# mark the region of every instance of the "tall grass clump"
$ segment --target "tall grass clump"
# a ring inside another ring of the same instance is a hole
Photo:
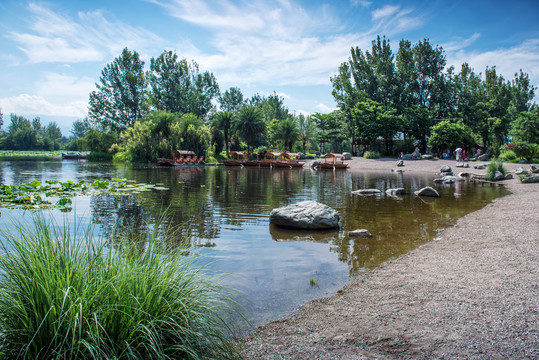
[[[31,226],[14,223],[15,231],[1,230],[0,283],[0,352],[5,358],[42,359],[197,359],[205,358],[228,359],[240,357],[232,341],[236,331],[237,307],[219,280],[205,273],[203,268],[193,266],[193,260],[181,255],[178,250],[164,250],[157,239],[157,233],[148,235],[149,240],[142,248],[131,246],[125,241],[112,243],[93,237],[91,228],[82,230],[59,225],[41,215],[35,215]]]
[[[494,180],[496,171],[500,171],[504,176],[507,172],[502,162],[494,161],[487,166],[487,173],[486,178],[489,180]]]
[[[380,153],[375,151],[366,151],[364,154],[364,158],[369,159],[376,159],[380,158]]]

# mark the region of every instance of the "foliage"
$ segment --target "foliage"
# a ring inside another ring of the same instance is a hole
[[[241,135],[245,140],[247,144],[248,153],[250,149],[254,142],[255,136],[265,133],[266,127],[261,113],[257,107],[251,105],[249,106],[245,106],[240,109],[234,121],[234,127]]]
[[[0,152],[0,158],[5,159],[18,159],[22,158],[43,159],[49,159],[61,156],[61,151],[16,151],[4,150]]]
[[[487,173],[486,178],[489,180],[493,180],[495,177],[495,172],[499,172],[505,175],[507,171],[504,166],[502,162],[491,162],[487,167]]]
[[[110,129],[116,131],[122,131],[129,127],[133,126],[135,122],[141,119],[145,112],[145,107],[147,100],[146,81],[143,68],[144,64],[139,55],[136,51],[130,51],[125,47],[120,56],[116,58],[101,71],[100,82],[96,84],[97,90],[90,93],[89,108],[88,116],[90,120],[103,129]]]
[[[515,154],[522,159],[523,158],[527,160],[529,162],[531,162],[533,158],[539,156],[539,144],[530,143],[521,141],[516,141],[515,143],[514,150]]]
[[[535,109],[534,111],[527,112],[523,112],[519,113],[515,120],[511,123],[512,127],[511,134],[516,139],[523,142],[539,144],[539,109]]]
[[[56,359],[160,359],[183,358],[188,359],[211,358],[229,359],[238,357],[238,351],[230,340],[234,334],[233,317],[237,308],[217,278],[194,266],[191,259],[181,255],[182,248],[168,249],[161,245],[162,238],[173,235],[171,230],[158,225],[144,239],[142,248],[128,236],[111,239],[94,239],[92,226],[86,229],[58,225],[40,215],[34,217],[33,227],[16,223],[12,232],[2,231],[2,253],[0,267],[4,275],[0,280],[0,330],[2,334],[2,350],[5,356],[12,358]],[[113,242],[122,246],[112,248]]]
[[[282,141],[283,147],[286,152],[292,150],[292,146],[294,142],[298,140],[299,136],[299,130],[296,122],[294,118],[288,117],[280,122],[275,135],[277,140]]]
[[[504,161],[511,161],[516,159],[517,157],[516,153],[514,151],[510,150],[506,150],[499,155],[498,159]]]
[[[298,125],[299,139],[302,145],[302,151],[305,155],[311,147],[307,148],[307,144],[312,141],[316,131],[313,120],[311,116],[307,116],[300,114],[297,119]]]
[[[339,125],[339,112],[333,112],[328,114],[324,114],[316,113],[312,115],[312,119],[316,125],[316,130],[315,137],[320,144],[320,151],[324,153],[331,152],[332,149],[329,147],[325,149],[324,144],[328,143],[330,144],[333,142],[339,137],[340,133],[338,123]]]
[[[11,122],[8,127],[8,131],[3,141],[3,148],[11,150],[39,150],[52,151],[59,150],[62,145],[62,135],[59,127],[55,121],[43,126],[39,117],[35,118],[31,121],[21,116],[11,114]]]
[[[157,110],[161,110],[169,112],[182,114],[191,113],[201,118],[206,117],[214,108],[212,101],[219,93],[219,88],[214,75],[209,72],[200,73],[198,64],[194,61],[190,63],[185,59],[179,60],[178,55],[172,51],[164,51],[159,57],[150,59],[150,70],[147,75],[151,90],[150,98],[152,103]]]
[[[461,122],[452,122],[448,120],[440,122],[432,128],[431,135],[428,142],[429,147],[431,148],[433,152],[441,152],[447,150],[445,149],[453,150],[458,147],[471,148],[475,147],[477,140],[477,136],[472,132],[470,128]]]
[[[120,196],[124,196],[153,189],[158,190],[167,190],[164,188],[150,184],[141,185],[122,179],[114,178],[109,181],[105,180],[96,180],[93,182],[87,182],[83,180],[77,182],[69,180],[63,182],[48,180],[43,184],[37,180],[19,185],[0,184],[0,207],[29,209],[31,210],[47,208],[58,208],[64,211],[71,211],[71,199],[76,196],[103,195]]]
[[[380,154],[378,152],[372,151],[366,151],[364,154],[364,158],[369,159],[376,159],[380,158]]]
[[[221,130],[223,132],[226,151],[228,154],[229,148],[231,132],[233,126],[234,120],[234,113],[231,111],[221,111],[214,115],[214,126]]]
[[[114,143],[118,141],[118,133],[111,131],[103,130],[99,130],[95,128],[91,128],[87,130],[86,135],[82,138],[77,139],[77,145],[79,150],[83,151],[100,152],[104,153],[108,152],[111,147]]]
[[[245,105],[243,95],[241,91],[238,87],[232,87],[225,91],[224,94],[219,95],[218,99],[220,106],[221,111],[229,111],[235,113],[243,106]]]

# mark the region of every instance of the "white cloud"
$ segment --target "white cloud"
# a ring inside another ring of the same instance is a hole
[[[21,114],[36,114],[36,116],[43,115],[69,116],[74,117],[83,117],[87,115],[87,102],[83,101],[74,101],[67,103],[57,104],[49,102],[48,100],[41,96],[30,95],[26,94],[19,95],[5,98],[0,98],[0,107],[5,115],[10,113]]]
[[[372,5],[372,1],[360,0],[350,0],[351,6],[359,6],[364,7],[366,8],[371,6]]]
[[[31,34],[14,31],[10,32],[8,36],[19,44],[19,49],[24,52],[30,61],[34,63],[47,62],[63,62],[67,63],[91,61],[100,61],[119,54],[124,47],[143,49],[154,46],[163,42],[158,36],[139,27],[133,27],[118,21],[109,21],[101,11],[85,12],[79,12],[76,19],[56,13],[45,6],[32,3],[29,5]]]
[[[95,89],[95,83],[93,79],[88,77],[79,78],[72,76],[50,72],[45,74],[44,78],[36,83],[35,93],[39,96],[49,99],[52,101],[56,100],[71,101],[78,99],[88,98],[89,93]]]
[[[400,7],[401,6],[387,5],[383,7],[372,11],[372,18],[373,20],[377,20],[388,17],[393,16],[399,11]]]
[[[454,52],[465,48],[471,45],[472,44],[482,36],[478,33],[474,33],[469,37],[465,39],[459,38],[459,39],[448,42],[442,45],[443,49],[447,52]]]
[[[393,5],[387,5],[383,7],[373,10],[371,13],[372,20],[374,24],[371,33],[390,35],[397,34],[413,29],[417,28],[423,24],[423,20],[418,16],[411,16],[413,9],[403,9],[399,6]]]
[[[337,110],[336,109],[321,103],[322,104],[319,104],[315,107],[322,113],[329,113],[335,110]]]
[[[521,69],[530,76],[531,83],[536,86],[539,85],[539,38],[537,39],[529,39],[515,46],[507,48],[500,48],[495,50],[483,52],[459,50],[454,52],[447,52],[448,65],[454,65],[458,73],[462,63],[467,62],[473,68],[476,73],[484,73],[486,66],[496,66],[497,73],[503,75],[506,80],[510,80],[514,79],[514,74]]]

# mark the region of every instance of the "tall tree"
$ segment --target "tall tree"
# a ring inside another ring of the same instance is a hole
[[[238,87],[232,87],[219,96],[218,100],[220,104],[220,109],[224,111],[230,111],[236,113],[244,104],[244,100],[243,95],[241,91]]]
[[[151,88],[151,99],[154,106],[159,110],[163,110],[182,114],[191,113],[201,118],[207,117],[214,108],[212,101],[219,93],[219,88],[216,80],[213,74],[209,72],[200,73],[198,64],[194,61],[190,63],[185,59],[180,60],[177,54],[172,51],[164,51],[159,57],[150,59],[150,70],[147,75]]]
[[[136,51],[130,51],[125,47],[120,56],[102,70],[99,83],[96,83],[97,90],[90,93],[89,108],[89,118],[104,129],[123,130],[131,126],[144,115],[147,95],[146,90],[146,83],[144,73],[144,63]]]
[[[248,148],[248,152],[250,152],[250,148],[253,143],[256,136],[265,132],[266,126],[264,122],[263,117],[259,110],[255,106],[249,105],[251,106],[245,106],[240,109],[235,119],[234,125],[237,130],[244,138],[247,144]]]
[[[320,144],[320,151],[324,153],[332,151],[331,144],[340,136],[340,127],[339,125],[340,121],[341,113],[337,111],[328,114],[324,114],[316,113],[312,115],[312,119],[316,125],[317,130],[315,136]],[[327,143],[330,146],[326,146]]]
[[[233,112],[229,111],[221,111],[216,114],[214,119],[216,127],[223,132],[226,149],[228,155],[229,150],[231,130],[233,125],[234,117]]]
[[[297,121],[298,123],[299,138],[302,143],[302,150],[305,155],[306,152],[306,145],[310,139],[314,136],[315,132],[315,128],[311,117],[300,114]]]
[[[276,138],[282,141],[283,147],[285,151],[291,151],[293,146],[294,142],[298,140],[299,136],[299,132],[297,124],[294,118],[288,117],[281,121],[280,121],[279,125],[277,129]]]

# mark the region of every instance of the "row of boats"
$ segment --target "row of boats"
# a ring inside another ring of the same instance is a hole
[[[223,162],[225,166],[239,166],[262,167],[302,168],[304,166],[305,162],[300,161],[300,155],[296,153],[290,153],[286,152],[282,153],[276,152],[266,152],[260,160],[260,155],[247,155],[241,152],[232,151],[227,154],[227,159]],[[342,154],[329,153],[324,156],[324,162],[317,162],[317,166],[321,169],[346,169],[349,165],[344,162]]]
[[[248,154],[237,151],[231,151],[227,153],[227,158],[222,164],[226,166],[238,166],[268,168],[302,168],[306,162],[300,161],[300,155],[296,153],[282,152],[267,152],[262,155],[256,154]],[[173,155],[173,159],[167,159],[161,158],[157,159],[158,164],[164,166],[179,166],[183,167],[190,166],[208,166],[217,164],[209,164],[204,162],[204,158],[197,158],[193,151],[185,150],[176,150]],[[323,156],[323,161],[316,161],[313,164],[320,169],[346,169],[349,165],[345,162],[342,154],[329,153]]]

